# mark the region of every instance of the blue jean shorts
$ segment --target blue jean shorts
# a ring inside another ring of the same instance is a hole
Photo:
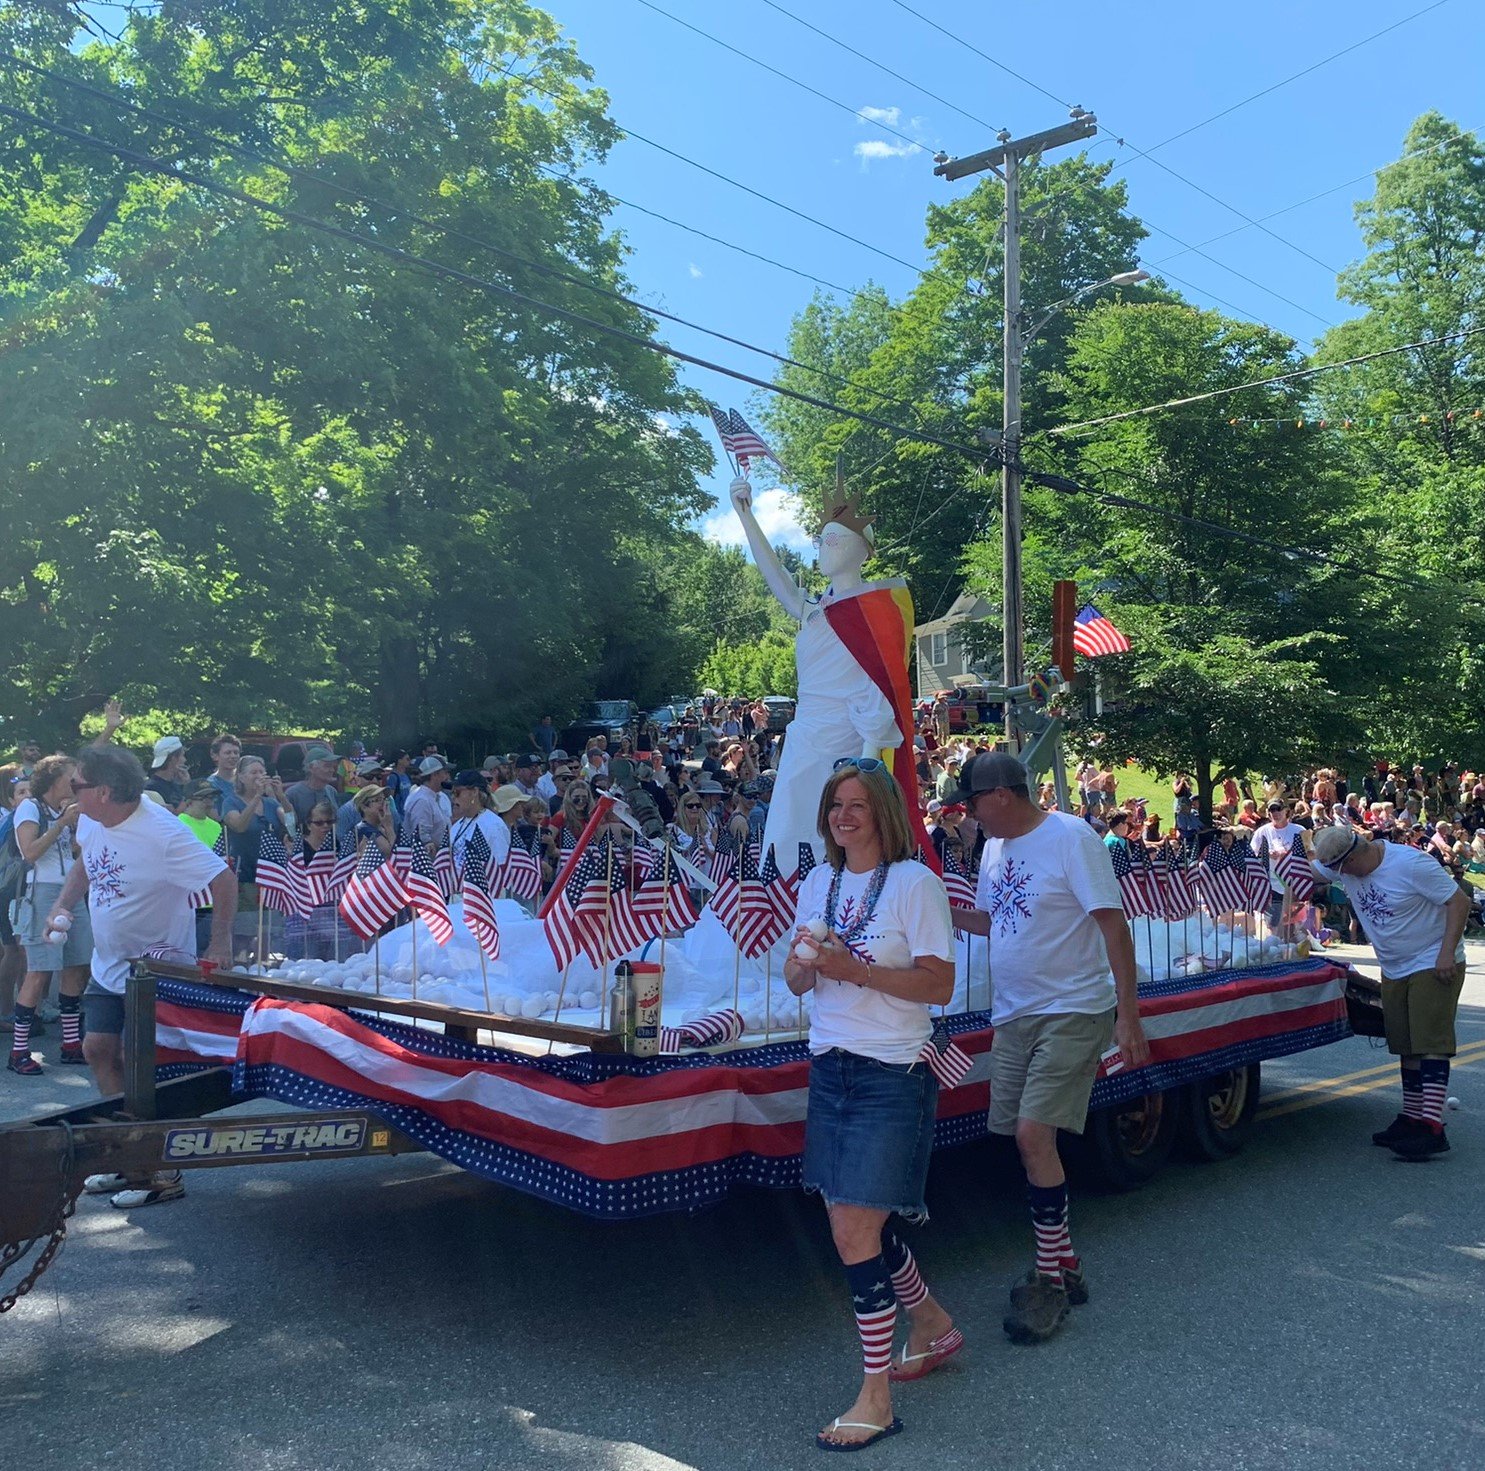
[[[860,1206],[899,1214],[912,1223],[927,1220],[925,1190],[936,1115],[937,1081],[924,1063],[890,1064],[839,1049],[832,1049],[811,1058],[803,1170],[804,1189],[821,1194],[827,1203]]]

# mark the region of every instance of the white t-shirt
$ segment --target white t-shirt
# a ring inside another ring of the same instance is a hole
[[[55,841],[32,870],[28,883],[59,884],[64,882],[74,863],[72,833],[65,831],[56,837]],[[39,836],[46,836],[41,832],[42,824],[38,799],[29,797],[16,804],[12,825],[18,830],[25,821],[37,824]],[[47,834],[56,826],[57,816],[48,810],[46,825]]]
[[[1122,902],[1107,846],[1089,824],[1070,814],[1050,811],[1030,833],[1011,839],[987,838],[981,859],[975,906],[989,915],[989,961],[992,997],[992,1024],[997,1026],[1023,1015],[1054,1013],[1098,1014],[1116,1006],[1116,991],[1103,937],[1090,912],[1100,909],[1122,911]]]
[[[1256,829],[1251,840],[1252,849],[1256,854],[1267,844],[1271,893],[1287,893],[1287,887],[1278,871],[1278,862],[1288,855],[1294,845],[1299,843],[1301,854],[1305,852],[1303,841],[1304,830],[1291,820],[1281,830],[1271,822],[1266,822]]]
[[[855,985],[821,977],[816,982],[809,1046],[813,1054],[837,1048],[887,1063],[912,1064],[933,1030],[929,1005],[908,1001]],[[912,860],[891,864],[878,904],[864,931],[848,943],[853,952],[872,963],[895,969],[909,969],[921,955],[951,960],[954,953],[950,910],[942,881],[922,863]],[[797,908],[797,924],[824,917],[834,871],[824,863],[813,868],[802,885]],[[875,871],[858,873],[842,872],[835,919],[837,931],[847,928],[865,898]]]
[[[491,853],[490,873],[504,866],[510,851],[510,831],[506,823],[493,811],[484,808],[474,819],[461,819],[455,822],[451,830],[451,847],[456,871],[462,876],[468,844],[477,830],[483,835]]]
[[[1385,976],[1396,979],[1434,968],[1447,924],[1443,907],[1460,889],[1449,873],[1428,853],[1401,845],[1382,843],[1382,862],[1368,875],[1337,874],[1312,860],[1311,868],[1328,882],[1341,884],[1375,951]],[[1466,959],[1462,938],[1455,952],[1456,963]]]
[[[89,879],[89,902],[94,940],[91,977],[101,988],[122,994],[130,961],[152,947],[166,945],[195,954],[195,912],[190,899],[225,870],[225,863],[167,808],[142,800],[133,815],[111,828],[82,815],[78,822],[78,838]]]

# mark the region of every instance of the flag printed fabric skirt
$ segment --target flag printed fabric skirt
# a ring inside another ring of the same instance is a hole
[[[272,1098],[298,1108],[366,1110],[461,1168],[596,1217],[616,1219],[710,1206],[742,1184],[799,1188],[812,1067],[805,1042],[794,1041],[650,1059],[586,1052],[564,1057],[534,1057],[445,1037],[438,1032],[328,1005],[285,1001],[163,978],[158,981],[155,1073],[162,1081],[212,1066],[231,1066],[237,1098]],[[1345,967],[1319,957],[1263,967],[1178,978],[1141,987],[1141,1011],[1153,1054],[1150,1067],[1099,1075],[1090,1106],[1106,1107],[1237,1067],[1349,1037],[1344,995]],[[959,1086],[938,1089],[932,1146],[942,1148],[986,1137],[992,1033],[987,1012],[947,1017],[946,1028],[973,1062]],[[880,1198],[888,1206],[921,1202],[894,1195]]]

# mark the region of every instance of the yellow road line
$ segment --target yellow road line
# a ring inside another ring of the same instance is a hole
[[[1357,1096],[1393,1085],[1398,1077],[1396,1061],[1388,1066],[1303,1085],[1280,1094],[1260,1108],[1256,1117],[1259,1121],[1281,1116],[1338,1099]],[[1454,1069],[1485,1060],[1485,1041],[1461,1049],[1451,1061]],[[1364,1078],[1369,1080],[1354,1082],[1348,1080]]]

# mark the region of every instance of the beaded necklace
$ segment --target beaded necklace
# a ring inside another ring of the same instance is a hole
[[[884,861],[876,866],[859,910],[852,922],[845,929],[837,929],[836,920],[837,905],[844,866],[834,869],[826,903],[825,922],[847,946],[860,937],[871,922],[885,886],[889,865]]]

